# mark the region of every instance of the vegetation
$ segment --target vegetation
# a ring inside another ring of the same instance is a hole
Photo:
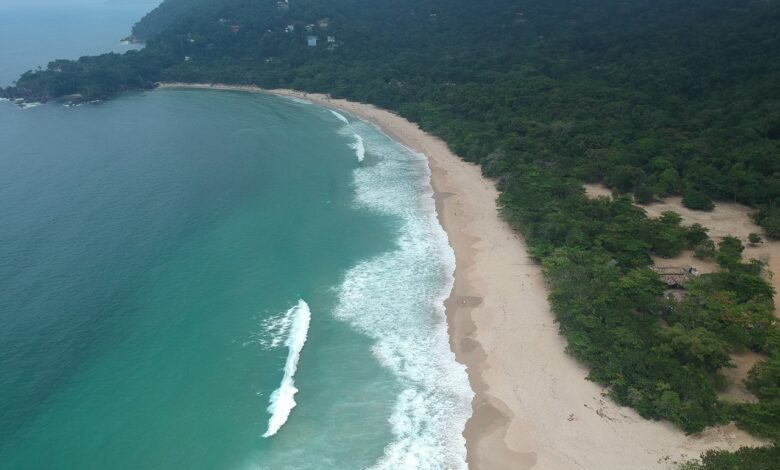
[[[198,17],[209,16],[219,11],[227,6],[230,2],[223,0],[166,0],[156,8],[150,12],[140,21],[133,27],[132,34],[133,39],[144,41],[154,38],[166,29],[185,19],[193,19]]]
[[[762,206],[757,214],[755,218],[757,223],[762,226],[769,237],[776,239],[780,239],[780,207],[773,205],[768,206]]]
[[[733,453],[722,451],[710,451],[703,455],[701,462],[689,462],[679,466],[680,470],[776,470],[780,461],[780,447],[776,446],[765,448],[743,448]]]
[[[780,57],[780,5],[776,2],[725,0],[595,0],[586,4],[569,0],[527,3],[510,0],[386,0],[291,0],[289,10],[279,9],[273,0],[221,0],[204,9],[202,0],[167,0],[133,30],[149,41],[142,51],[52,62],[45,70],[25,73],[13,87],[2,91],[5,97],[44,100],[79,94],[83,99],[104,99],[120,91],[153,87],[156,81],[215,82],[292,88],[368,102],[396,111],[447,141],[460,157],[481,164],[485,174],[498,180],[502,213],[527,238],[532,256],[542,264],[551,286],[550,300],[571,354],[591,367],[590,379],[607,386],[614,401],[636,408],[644,417],[670,420],[688,432],[732,420],[756,435],[780,440],[780,343],[772,311],[773,290],[764,279],[762,263],[742,261],[742,241],[728,237],[716,245],[701,226],[685,227],[674,212],[653,220],[631,203],[630,192],[640,201],[680,194],[686,207],[711,211],[713,200],[730,200],[757,207],[756,220],[770,238],[780,238]],[[688,296],[680,300],[664,298],[665,286],[649,267],[652,255],[670,257],[691,248],[699,258],[715,258],[723,271],[698,277],[687,285]],[[718,399],[731,353],[749,348],[770,357],[752,370],[748,387],[760,400],[755,404],[733,404]],[[707,453],[697,468],[767,468],[778,459],[776,448]],[[614,198],[588,199],[581,182],[601,182],[614,189]],[[321,44],[307,48],[307,34],[319,35]]]
[[[682,203],[685,207],[696,210],[707,211],[711,211],[715,208],[713,201],[703,192],[693,189],[688,189],[683,192]]]
[[[489,156],[504,155],[503,170],[516,161],[553,165],[568,176],[589,181],[601,181],[622,192],[636,192],[642,200],[682,193],[693,207],[708,208],[708,199],[734,200],[763,209],[758,220],[770,237],[780,237],[779,178],[780,133],[778,40],[775,34],[779,9],[775,2],[664,0],[658,2],[598,0],[585,7],[563,0],[520,6],[513,0],[472,1],[420,0],[375,1],[369,8],[359,0],[295,0],[288,11],[280,11],[274,0],[167,0],[135,26],[133,34],[148,41],[147,49],[134,53],[84,58],[65,67],[62,60],[40,72],[27,73],[4,95],[43,101],[76,93],[90,99],[106,98],[119,91],[150,87],[158,80],[208,81],[294,87],[367,101],[400,111],[446,138],[463,158],[486,163]],[[315,29],[321,40],[316,49],[305,46],[306,26],[326,17],[331,20],[327,30]],[[336,36],[335,46],[323,41],[325,35]]]

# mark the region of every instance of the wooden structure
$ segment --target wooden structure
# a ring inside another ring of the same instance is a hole
[[[699,273],[695,268],[688,266],[679,267],[665,266],[654,266],[651,269],[658,274],[662,282],[663,282],[670,288],[683,288],[685,283],[687,283],[690,279],[699,275]]]

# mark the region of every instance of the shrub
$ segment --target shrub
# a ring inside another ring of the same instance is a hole
[[[710,198],[703,192],[692,189],[689,189],[684,192],[682,200],[682,204],[689,209],[705,211],[710,211],[714,209],[714,204]]]
[[[646,204],[652,202],[654,199],[654,190],[650,186],[644,185],[639,185],[636,189],[634,194],[634,198],[637,204]]]
[[[701,462],[693,461],[683,463],[679,468],[681,470],[775,470],[778,468],[777,463],[780,459],[780,447],[775,445],[770,447],[742,447],[737,451],[732,453],[722,450],[712,450],[702,455]]]
[[[708,229],[697,223],[690,226],[685,229],[685,234],[686,246],[691,249],[693,249],[699,245],[709,240],[708,233],[707,235]]]
[[[717,252],[715,244],[712,240],[708,239],[698,244],[694,248],[694,257],[704,260],[713,259]]]
[[[723,238],[718,245],[718,250],[716,257],[718,264],[725,268],[733,267],[740,263],[742,258],[742,253],[744,249],[741,241],[734,237],[728,236]]]

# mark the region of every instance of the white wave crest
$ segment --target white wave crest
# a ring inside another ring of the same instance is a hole
[[[450,347],[443,303],[452,288],[455,260],[446,235],[437,219],[430,181],[430,172],[425,157],[404,148],[362,121],[353,121],[352,126],[365,137],[365,145],[377,159],[377,165],[356,168],[355,173],[356,203],[359,207],[390,216],[401,222],[396,249],[359,264],[350,270],[339,290],[335,315],[375,340],[373,352],[380,364],[393,372],[402,386],[390,419],[394,440],[386,446],[384,454],[371,470],[409,469],[413,470],[466,469],[466,449],[462,432],[471,412],[472,393],[464,366],[456,361]]]
[[[336,117],[341,121],[346,124],[349,124],[349,120],[343,115],[339,113],[334,110],[330,109],[329,111]]]
[[[332,109],[328,110],[345,125],[341,131],[344,134],[349,134],[354,141],[350,146],[354,151],[359,162],[363,162],[365,158],[366,152],[364,138],[357,132],[352,124],[344,115]]]
[[[298,390],[294,384],[294,376],[296,372],[301,351],[307,339],[311,317],[311,313],[308,304],[300,299],[299,302],[285,313],[281,328],[287,332],[287,338],[285,344],[290,350],[285,364],[284,373],[280,386],[271,395],[268,411],[271,415],[268,424],[268,428],[262,437],[267,438],[275,435],[288,419],[292,410],[296,405],[294,397]]]
[[[349,146],[354,149],[356,153],[359,162],[362,162],[364,160],[366,151],[365,150],[365,145],[364,140],[358,133],[353,133],[353,137],[355,138],[355,142]]]

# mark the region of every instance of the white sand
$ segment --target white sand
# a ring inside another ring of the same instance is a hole
[[[713,448],[735,449],[740,446],[761,443],[732,426],[709,430],[699,437],[686,436],[670,424],[646,421],[631,410],[617,406],[601,396],[603,389],[585,379],[587,370],[564,352],[565,342],[559,334],[547,302],[547,290],[539,267],[528,259],[524,242],[499,216],[495,202],[498,194],[492,182],[482,177],[477,166],[464,162],[451,153],[444,142],[421,131],[417,126],[390,112],[367,105],[286,90],[274,90],[269,93],[305,99],[326,106],[343,110],[378,125],[385,133],[428,157],[440,218],[456,254],[455,285],[447,306],[452,346],[459,360],[467,365],[472,386],[475,390],[474,413],[465,430],[471,469],[574,469],[607,470],[672,468],[672,461],[699,456],[702,451]],[[180,87],[268,92],[254,87],[169,84],[165,87]]]

